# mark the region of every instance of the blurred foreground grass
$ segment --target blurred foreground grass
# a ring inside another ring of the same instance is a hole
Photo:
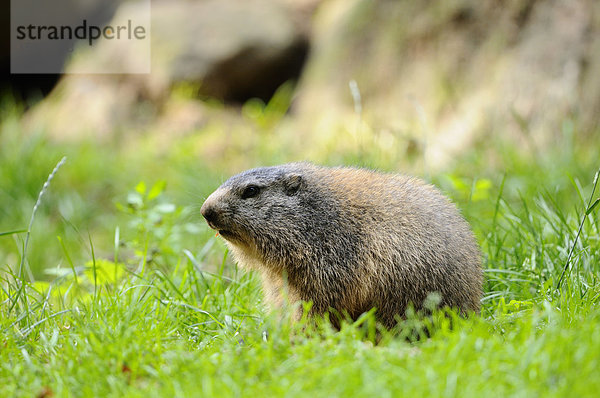
[[[51,392],[57,396],[238,396],[242,395],[337,396],[483,396],[595,396],[600,386],[596,371],[600,363],[600,282],[598,209],[588,204],[600,143],[589,139],[580,141],[571,120],[561,126],[563,141],[540,152],[523,150],[497,138],[478,143],[446,173],[427,177],[454,199],[472,225],[483,248],[486,277],[482,316],[466,320],[455,319],[451,329],[447,318],[406,320],[405,330],[429,331],[433,338],[416,341],[385,335],[379,345],[372,345],[372,319],[367,317],[335,334],[325,324],[318,330],[295,330],[262,312],[260,284],[255,274],[238,273],[218,238],[205,226],[198,214],[202,199],[238,168],[297,160],[298,153],[272,129],[287,107],[250,103],[241,111],[257,131],[248,144],[246,134],[232,135],[224,144],[237,148],[221,159],[203,158],[197,150],[220,133],[214,125],[159,146],[151,138],[138,137],[121,146],[118,142],[72,144],[51,142],[40,134],[22,134],[20,107],[9,101],[2,106],[0,128],[0,233],[26,229],[38,194],[50,171],[64,155],[68,159],[53,180],[36,215],[22,274],[18,275],[25,233],[0,235],[0,396],[33,396]],[[309,159],[320,163],[362,165],[388,170],[411,169],[411,163],[364,145],[349,146],[342,152],[329,146]],[[572,247],[574,251],[561,288],[555,289]]]

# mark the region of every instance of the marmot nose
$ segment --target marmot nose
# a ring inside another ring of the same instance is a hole
[[[209,224],[214,224],[216,221],[218,216],[218,212],[211,206],[203,206],[201,209],[201,213],[202,215],[206,220]]]
[[[222,191],[217,190],[206,199],[201,208],[200,212],[207,222],[210,228],[218,230],[222,227],[224,211],[226,206],[222,199]]]

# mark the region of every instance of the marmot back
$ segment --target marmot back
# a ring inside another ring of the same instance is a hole
[[[207,198],[201,210],[210,227],[220,232],[240,266],[259,270],[267,300],[273,306],[283,305],[284,290],[290,302],[301,300],[313,303],[311,311],[320,314],[333,310],[354,319],[375,306],[377,320],[387,327],[394,326],[398,317],[402,318],[409,303],[419,310],[430,294],[438,294],[440,305],[458,308],[462,312],[479,311],[483,280],[479,248],[469,227],[453,204],[434,187],[418,179],[400,175],[379,173],[363,169],[318,167],[307,163],[293,163],[280,166],[252,169],[232,177]]]

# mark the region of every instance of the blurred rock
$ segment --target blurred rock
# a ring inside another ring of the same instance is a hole
[[[294,113],[313,127],[317,135],[337,129],[350,118],[366,124],[376,131],[392,132],[394,139],[386,143],[414,151],[415,141],[424,152],[427,167],[441,167],[475,141],[493,143],[493,136],[508,136],[534,146],[561,140],[563,120],[576,116],[581,123],[579,130],[592,131],[600,126],[600,4],[595,0],[482,2],[472,0],[408,2],[357,0],[332,0],[324,4],[316,15],[311,43],[311,55],[299,87]],[[357,81],[363,111],[358,116],[349,86],[351,80]]]
[[[153,23],[153,39],[158,45],[167,44],[174,49],[165,66],[170,72],[170,80],[200,83],[200,92],[205,95],[226,100],[243,101],[255,96],[267,100],[282,83],[299,75],[308,49],[307,38],[301,35],[300,29],[294,24],[291,13],[277,2],[266,0],[209,0],[195,3],[159,3],[153,7],[153,14],[157,16]]]
[[[115,63],[134,65],[142,58],[125,46],[104,46],[100,44],[91,51],[78,50],[66,68],[67,73],[50,96],[29,115],[29,124],[47,130],[53,135],[64,138],[91,134],[97,136],[114,135],[116,130],[130,129],[143,124],[163,109],[173,88],[182,84],[192,87],[197,99],[209,97],[226,101],[241,102],[254,97],[268,100],[278,87],[289,79],[297,79],[308,51],[307,30],[285,2],[265,0],[245,0],[163,1],[157,0],[152,3],[152,73],[144,75],[70,75],[68,71],[85,69],[83,64],[107,67]],[[123,19],[123,15],[136,15],[135,4],[122,4],[115,13],[115,20]]]

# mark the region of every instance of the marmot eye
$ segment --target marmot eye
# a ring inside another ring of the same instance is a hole
[[[242,199],[246,199],[251,198],[257,196],[260,190],[258,186],[252,185],[250,185],[246,187],[242,193],[241,197]]]

